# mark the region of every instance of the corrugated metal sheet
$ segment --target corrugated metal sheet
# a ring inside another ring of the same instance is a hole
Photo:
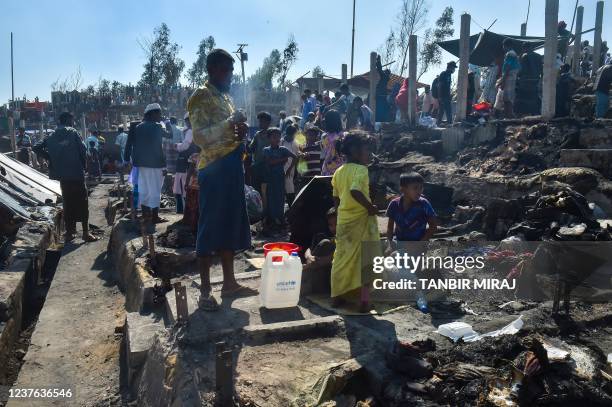
[[[61,195],[61,189],[58,181],[50,180],[47,176],[20,162],[10,157],[3,153],[0,153],[0,177],[24,192],[40,203],[50,202],[55,203]]]

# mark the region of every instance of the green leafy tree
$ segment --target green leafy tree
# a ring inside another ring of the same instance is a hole
[[[312,69],[312,77],[315,78],[320,76],[324,76],[325,74],[324,70],[318,65]]]
[[[284,88],[287,75],[290,69],[297,59],[297,57],[299,50],[298,45],[292,33],[288,39],[287,44],[277,65],[276,69],[278,76],[278,82],[279,88]]]
[[[138,85],[142,92],[148,90],[151,94],[158,88],[163,95],[170,88],[178,85],[181,74],[185,66],[184,61],[178,57],[180,46],[176,43],[172,42],[170,38],[170,28],[163,22],[159,27],[155,28],[153,39],[145,39],[139,42],[145,54],[147,61],[144,66],[144,71]]]
[[[279,68],[282,57],[280,52],[276,49],[273,49],[268,57],[265,58],[261,67],[257,69],[255,73],[248,80],[250,87],[257,89],[267,89],[271,91],[273,79]]]
[[[111,92],[110,82],[109,80],[100,78],[98,84],[97,92],[99,96],[109,96]]]
[[[207,78],[206,65],[206,59],[209,53],[215,48],[216,44],[215,40],[213,36],[209,36],[201,40],[198,48],[196,61],[192,65],[190,69],[186,72],[186,77],[192,87],[200,86]]]

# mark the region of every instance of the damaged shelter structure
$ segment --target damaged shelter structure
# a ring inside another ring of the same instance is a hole
[[[55,205],[61,201],[61,194],[58,182],[50,180],[43,174],[0,152],[0,366],[4,367],[0,372],[0,385],[4,386],[12,384],[18,372],[21,361],[27,350],[28,338],[40,307],[41,296],[48,284],[53,268],[59,257],[59,238],[62,226],[62,210]],[[6,395],[1,391],[0,400],[5,399]]]
[[[222,293],[223,273],[220,259],[213,256],[210,272],[211,292],[220,302],[214,312],[198,305],[202,284],[196,249],[197,234],[187,216],[174,213],[173,198],[163,193],[160,214],[166,220],[149,229],[140,226],[130,187],[122,177],[105,177],[115,183],[96,190],[97,210],[107,201],[105,216],[111,231],[107,249],[108,270],[121,289],[125,319],[114,330],[122,341],[121,377],[129,394],[123,401],[140,406],[297,406],[345,407],[456,406],[612,405],[612,119],[595,117],[593,79],[586,79],[571,96],[570,115],[555,118],[555,74],[552,62],[557,46],[558,0],[546,0],[546,37],[506,36],[487,31],[470,36],[470,15],[461,15],[461,39],[439,45],[459,57],[456,123],[442,127],[421,125],[417,119],[416,96],[417,36],[410,36],[408,55],[408,110],[405,122],[380,122],[369,132],[373,159],[368,166],[370,198],[376,206],[381,249],[387,248],[387,219],[384,210],[400,193],[401,174],[417,172],[424,178],[423,196],[432,204],[440,224],[429,242],[419,242],[402,253],[388,251],[383,261],[402,254],[434,264],[412,273],[407,267],[384,265],[377,278],[394,288],[372,290],[372,309],[365,312],[335,303],[330,297],[331,252],[315,257],[311,244],[321,232],[333,241],[327,215],[334,202],[330,176],[316,176],[303,185],[285,214],[290,232],[281,238],[264,236],[261,220],[250,217],[251,247],[234,255],[234,274],[239,284],[261,293],[266,269],[266,243],[292,244],[291,260],[303,263],[301,281],[290,282],[300,288],[298,305],[281,308],[265,308],[259,295],[232,296]],[[20,365],[15,347],[24,345],[24,297],[48,279],[49,254],[57,249],[62,217],[58,184],[33,170],[0,153],[0,365]],[[487,66],[505,38],[544,49],[544,79],[539,114],[503,120],[466,109],[468,63]],[[342,77],[362,95],[367,95],[376,118],[377,54],[369,54],[371,72],[348,79],[344,64]],[[334,90],[341,81],[322,77],[297,80],[302,87]],[[262,106],[281,106],[286,100],[262,97],[253,99]],[[14,382],[14,377],[0,377],[0,385]]]
[[[144,240],[120,204],[110,244],[114,264],[126,296],[125,340],[130,388],[139,405],[346,406],[461,405],[609,405],[612,401],[612,350],[609,302],[612,294],[612,120],[594,119],[590,79],[572,97],[570,116],[555,118],[552,65],[545,63],[541,115],[512,119],[467,120],[467,111],[458,110],[457,124],[445,128],[417,126],[415,104],[405,123],[383,123],[380,130],[370,135],[377,145],[369,168],[371,199],[381,209],[399,194],[400,174],[415,171],[425,177],[424,196],[433,204],[441,223],[427,250],[427,255],[439,253],[456,263],[460,257],[477,256],[483,258],[483,268],[465,267],[460,273],[440,266],[423,278],[428,312],[415,304],[414,293],[402,292],[392,301],[377,300],[375,310],[366,314],[332,305],[320,276],[303,269],[301,299],[296,307],[273,309],[262,308],[258,297],[222,298],[219,310],[213,313],[197,309],[200,281],[194,249],[196,236],[176,215],[166,214],[170,222],[159,225],[151,239]],[[288,240],[306,249],[315,234],[325,229],[324,215],[333,204],[330,177],[316,177],[299,192],[287,215],[291,230]],[[265,239],[260,238],[256,225],[252,225],[253,247],[235,257],[235,268],[239,282],[255,290],[260,289]],[[469,37],[469,15],[463,15],[459,54],[458,106],[465,102],[467,67],[471,50],[499,40],[490,31]],[[516,38],[543,46],[548,60],[557,42],[555,0],[547,2],[546,38]],[[221,294],[221,265],[216,262],[211,269],[213,293]],[[488,282],[477,289],[458,289],[466,280]],[[386,234],[386,220],[381,212],[378,217],[381,236]],[[416,93],[415,75],[411,75],[411,91]],[[416,66],[415,53],[410,53],[409,65]],[[374,90],[375,75],[371,74],[370,91]]]

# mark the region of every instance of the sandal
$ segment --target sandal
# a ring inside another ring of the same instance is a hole
[[[198,308],[204,311],[215,311],[219,309],[219,305],[216,299],[212,294],[204,295],[201,294],[199,299],[198,302]]]

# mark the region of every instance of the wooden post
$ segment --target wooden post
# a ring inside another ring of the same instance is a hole
[[[375,52],[371,52],[370,57],[369,88],[369,105],[373,115],[373,121],[376,122],[376,87],[378,80],[378,75],[376,67],[377,53]]]
[[[520,32],[521,37],[526,37],[526,33],[527,25],[526,23],[522,23],[521,26],[521,34]]]
[[[409,56],[408,83],[409,87],[408,96],[408,118],[410,125],[416,125],[416,88],[417,55],[417,35],[410,35],[409,40]]]
[[[229,407],[233,406],[233,395],[234,391],[233,386],[233,362],[232,351],[227,349],[227,346],[225,342],[216,343],[216,377],[217,405],[224,407]]]
[[[469,57],[470,52],[469,48],[470,26],[470,22],[471,18],[469,14],[465,13],[461,16],[460,37],[460,41],[459,48],[460,58],[457,82],[457,97],[456,120],[461,121],[466,118],[467,110],[468,71]]]
[[[226,350],[222,353],[223,369],[223,375],[221,393],[221,407],[234,407],[233,399],[234,391],[233,366],[233,356],[231,350]]]
[[[319,94],[322,94],[324,87],[324,79],[323,75],[320,75],[319,74],[317,83],[318,89]]]
[[[150,261],[151,266],[155,267],[157,263],[155,247],[155,240],[153,235],[152,234],[147,236],[148,242],[148,246]]]
[[[601,64],[601,57],[602,35],[603,12],[604,10],[604,1],[598,1],[596,8],[595,35],[594,33],[593,61],[592,66],[592,76],[600,68]]]
[[[580,71],[580,67],[581,45],[582,40],[581,36],[583,21],[584,6],[579,6],[577,9],[576,17],[575,36],[573,49],[572,64],[572,73],[576,76]]]
[[[226,342],[217,342],[215,345],[216,356],[215,361],[215,374],[216,378],[215,383],[215,388],[218,394],[220,393],[222,386],[223,363],[222,354],[226,348]]]
[[[176,323],[182,324],[188,321],[188,315],[189,317],[188,308],[188,304],[187,300],[186,287],[180,282],[176,282],[174,285],[175,295],[177,314],[177,319]]]
[[[545,120],[553,118],[555,114],[556,92],[556,79],[557,75],[555,66],[557,50],[558,36],[558,29],[557,31],[558,20],[559,0],[546,0],[545,13],[545,45],[544,50],[543,73],[542,108],[542,116]]]
[[[346,83],[348,77],[347,70],[347,64],[342,64],[342,74],[341,79],[342,77],[342,83]]]

